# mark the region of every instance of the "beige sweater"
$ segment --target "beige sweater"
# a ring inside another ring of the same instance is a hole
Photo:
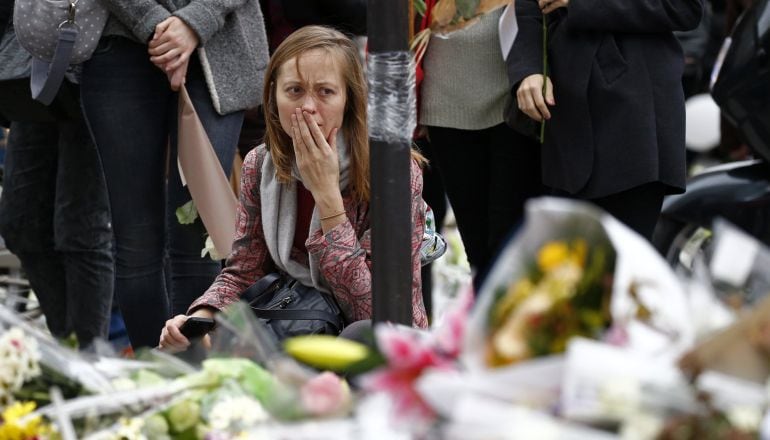
[[[498,21],[502,13],[501,9],[481,17],[480,22],[462,30],[449,34],[449,39],[436,36],[431,37],[423,63],[425,74],[422,85],[419,123],[423,125],[472,130],[481,130],[504,122],[503,112],[509,93],[509,87],[505,64],[501,52],[498,33]]]

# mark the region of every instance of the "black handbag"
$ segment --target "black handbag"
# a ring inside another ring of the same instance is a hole
[[[79,101],[79,87],[67,80],[63,81],[52,103],[47,106],[33,99],[30,91],[31,55],[20,46],[10,22],[7,22],[5,27],[0,34],[0,98],[0,119],[4,120],[3,126],[8,126],[9,121],[32,122],[53,122],[82,119]],[[0,14],[6,13],[0,9]]]
[[[323,334],[338,335],[346,324],[341,310],[332,295],[323,292],[315,288],[303,285],[292,277],[282,273],[270,273],[244,291],[241,298],[247,302],[256,316],[271,330],[279,341],[294,336],[312,334]]]

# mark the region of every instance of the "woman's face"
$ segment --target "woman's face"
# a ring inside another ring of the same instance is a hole
[[[341,129],[345,110],[347,92],[337,55],[321,49],[313,49],[287,61],[279,68],[275,88],[276,103],[282,129],[292,137],[291,116],[297,108],[311,115],[327,139],[333,128]]]

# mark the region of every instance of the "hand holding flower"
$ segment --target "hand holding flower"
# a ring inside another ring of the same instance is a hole
[[[532,119],[539,122],[550,119],[551,115],[548,106],[552,106],[556,104],[553,94],[553,86],[550,78],[545,78],[545,92],[544,89],[544,75],[540,74],[534,74],[526,77],[521,83],[517,91],[517,100],[518,108]]]
[[[557,9],[562,7],[567,8],[569,0],[538,0],[538,4],[543,14],[547,14]]]

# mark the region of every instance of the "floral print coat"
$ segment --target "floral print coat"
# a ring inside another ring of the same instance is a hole
[[[305,243],[307,250],[292,248],[292,259],[305,265],[308,261],[308,252],[319,258],[321,271],[349,322],[372,318],[371,249],[371,234],[368,203],[359,203],[355,201],[349,191],[343,191],[343,201],[348,221],[340,224],[325,234],[320,230],[312,231]],[[208,290],[191,305],[188,314],[205,305],[220,310],[239,299],[240,293],[263,276],[275,270],[274,266],[265,241],[261,218],[261,203],[259,189],[263,161],[268,153],[264,145],[251,150],[243,162],[242,185],[237,216],[237,227],[232,249],[225,267]],[[422,173],[418,164],[412,160],[410,176],[412,225],[412,307],[413,325],[417,327],[428,327],[428,322],[422,298],[420,266],[420,250],[425,222],[425,211],[422,199]]]

